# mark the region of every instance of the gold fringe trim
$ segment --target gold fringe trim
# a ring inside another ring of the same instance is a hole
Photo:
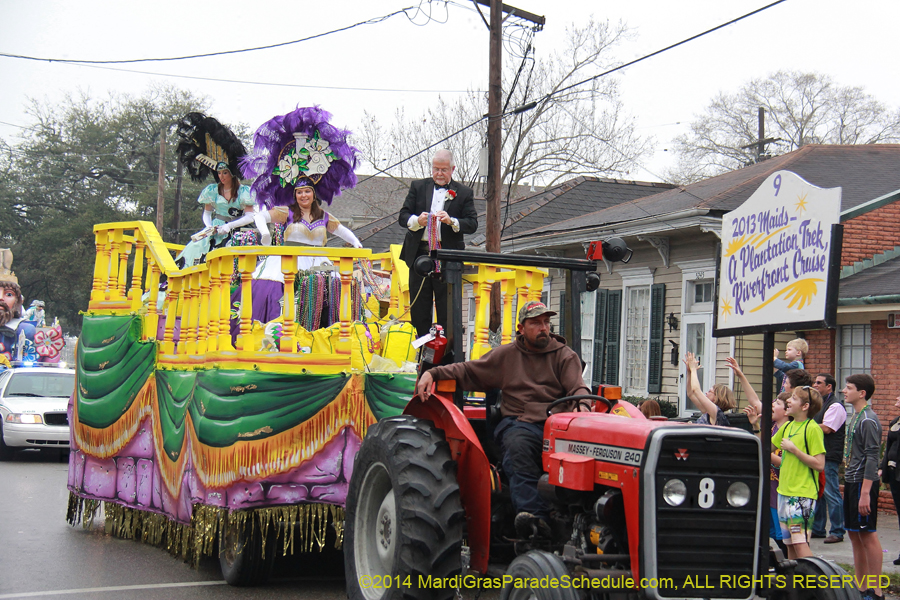
[[[186,411],[184,425],[186,433],[182,439],[182,444],[178,451],[177,459],[167,454],[164,447],[164,439],[161,424],[159,401],[155,386],[155,375],[154,378],[154,393],[151,399],[151,425],[153,432],[152,437],[157,466],[160,472],[162,481],[173,498],[179,498],[181,493],[181,485],[186,465],[188,432],[193,432],[193,427],[188,411]]]
[[[137,431],[142,420],[151,413],[151,402],[155,403],[156,395],[156,385],[155,376],[151,374],[131,404],[116,422],[105,428],[100,429],[88,426],[80,422],[78,415],[78,405],[77,398],[73,405],[73,424],[72,429],[79,448],[87,454],[100,458],[106,458],[113,456],[131,440]]]
[[[281,551],[283,556],[294,553],[296,548],[305,553],[324,550],[330,527],[334,530],[336,550],[342,548],[345,516],[343,507],[325,504],[308,504],[269,507],[229,512],[226,508],[203,505],[195,505],[190,525],[179,523],[165,515],[131,508],[110,502],[102,502],[105,519],[104,529],[107,534],[124,539],[130,539],[166,548],[170,554],[182,558],[196,567],[202,556],[213,556],[217,541],[227,528],[237,528],[241,533],[232,539],[250,540],[258,529],[262,542],[262,557],[265,558],[266,544],[275,552]],[[93,527],[94,518],[101,506],[101,501],[82,498],[70,492],[66,520],[76,526],[80,520],[85,529]]]
[[[241,440],[228,447],[220,448],[203,445],[197,440],[193,426],[187,427],[191,437],[193,462],[195,471],[203,484],[210,488],[223,488],[241,479],[250,481],[259,480],[294,469],[312,458],[345,427],[350,427],[362,438],[376,419],[369,409],[364,397],[362,376],[354,375],[336,398],[311,418],[291,429],[270,437],[258,440]],[[180,476],[171,483],[180,485]],[[164,471],[167,487],[169,472]]]
[[[94,519],[101,506],[101,500],[85,499],[70,491],[68,502],[66,517],[66,521],[73,526],[77,526],[80,521],[84,530],[93,527]]]

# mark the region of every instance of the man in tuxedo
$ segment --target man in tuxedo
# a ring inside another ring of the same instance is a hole
[[[433,248],[464,249],[463,234],[473,234],[477,228],[477,216],[472,189],[452,180],[452,176],[455,169],[452,153],[447,150],[437,150],[432,161],[432,178],[413,181],[399,216],[399,224],[407,230],[400,256],[409,267],[409,286],[410,300],[417,299],[410,308],[411,321],[420,337],[428,333],[432,323],[432,302],[436,309],[436,322],[446,328],[447,314],[447,296],[446,283],[441,279],[423,278],[414,272],[413,265],[417,256],[428,255]]]

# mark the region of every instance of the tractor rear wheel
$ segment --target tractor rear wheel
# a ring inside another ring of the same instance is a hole
[[[557,555],[541,550],[533,550],[517,557],[510,565],[506,574],[512,577],[512,582],[504,585],[500,596],[501,600],[580,600],[582,596],[579,591],[571,587],[561,587],[567,580],[563,578],[571,575],[563,562]],[[524,579],[541,579],[549,576],[548,587],[518,587]],[[557,588],[552,587],[555,580]]]
[[[370,428],[356,458],[347,497],[344,545],[345,567],[348,597],[352,600],[449,599],[455,596],[455,588],[446,589],[446,580],[461,573],[460,556],[465,515],[461,504],[455,464],[442,432],[430,422],[406,415],[382,419]]]

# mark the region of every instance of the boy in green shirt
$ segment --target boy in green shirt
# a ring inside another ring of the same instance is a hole
[[[818,424],[809,417],[818,413],[822,405],[822,398],[814,388],[804,386],[794,389],[791,397],[786,401],[786,414],[794,419],[779,429],[772,439],[773,447],[783,450],[778,489],[778,516],[782,531],[782,538],[788,549],[788,558],[793,559],[812,556],[808,541],[818,496],[818,473],[824,469],[825,463],[824,433]]]

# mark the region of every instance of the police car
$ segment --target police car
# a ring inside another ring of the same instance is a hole
[[[51,448],[69,450],[69,426],[67,412],[68,401],[74,390],[75,372],[71,369],[55,367],[21,366],[0,373],[0,460],[9,460],[17,449]]]

